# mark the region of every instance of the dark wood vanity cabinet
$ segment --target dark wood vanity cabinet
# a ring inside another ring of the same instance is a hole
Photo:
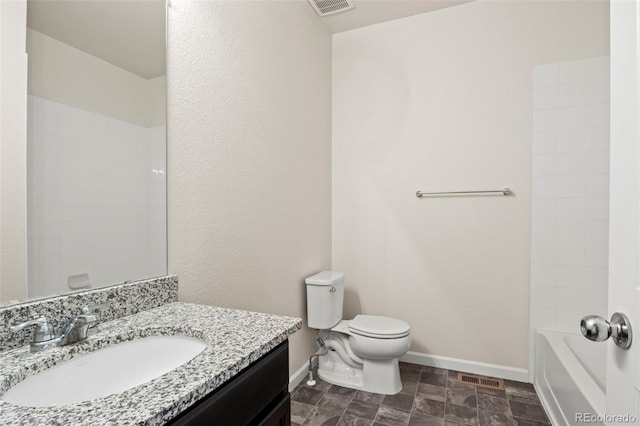
[[[168,424],[178,426],[188,425],[225,426],[290,426],[290,402],[288,388],[288,339],[241,372],[225,384],[208,395],[187,410],[171,420]]]

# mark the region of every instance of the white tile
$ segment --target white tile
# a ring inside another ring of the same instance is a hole
[[[557,128],[561,130],[570,129],[585,128],[587,121],[587,107],[583,106],[578,106],[574,107],[560,108],[558,112]],[[536,129],[534,126],[534,130],[551,130],[554,128]],[[541,118],[541,126],[548,123]],[[596,127],[595,120],[591,127]],[[534,121],[536,112],[534,110]],[[596,115],[596,112],[592,113]]]
[[[583,295],[582,297],[583,290],[575,288],[568,288],[558,287],[556,293],[556,308],[560,310],[577,311],[581,311],[583,308]]]
[[[608,317],[608,309],[607,305],[608,301],[608,293],[607,289],[590,289],[589,291],[585,291],[583,295],[583,306],[584,312],[588,314],[599,315],[603,317]]]
[[[556,330],[556,310],[548,308],[533,308],[531,315],[531,328],[536,329]]]
[[[558,92],[558,104],[560,108],[565,107],[574,106],[585,105],[587,101],[587,90],[585,84],[570,84],[572,85],[560,86]]]
[[[564,265],[581,266],[585,265],[585,244],[581,242],[562,241],[558,240],[557,257],[557,265]]]
[[[584,176],[586,181],[585,188],[585,195],[591,197],[607,197],[609,194],[609,174],[608,173],[604,174],[589,174]]]
[[[600,81],[589,82],[587,85],[587,104],[610,104],[610,95],[609,80],[598,80]]]
[[[534,89],[533,94],[533,105],[535,110],[557,108],[558,106],[559,96],[558,87],[546,87],[544,88]]]
[[[608,56],[602,56],[604,57],[591,58],[586,60],[587,74],[587,78],[589,82],[596,81],[607,80],[608,82],[610,75],[610,60]]]
[[[557,246],[555,243],[542,241],[537,241],[533,240],[531,244],[531,260],[532,264],[541,264],[552,265],[557,263]]]
[[[556,327],[557,331],[579,334],[580,332],[579,324],[580,326],[580,321],[583,316],[582,310],[578,311],[556,310]]]
[[[592,221],[608,221],[609,217],[609,201],[608,197],[590,197],[585,199],[585,208],[584,219]]]
[[[558,191],[558,176],[537,176],[532,178],[532,193],[533,197],[539,198],[548,197],[557,197]]]
[[[608,267],[603,267],[585,266],[585,272],[583,288],[589,289],[592,288],[597,288],[608,289]]]
[[[531,282],[533,286],[555,286],[557,281],[558,273],[558,266],[554,265],[536,264],[531,264]]]
[[[610,117],[609,115],[610,111],[609,104],[591,104],[586,107],[586,127],[609,127]]]
[[[585,239],[585,226],[584,222],[580,221],[558,221],[557,224],[557,235],[558,241],[569,242],[584,243]]]
[[[610,138],[610,131],[608,127],[597,127],[593,128],[589,128],[585,130],[585,149],[589,151],[594,150],[609,150],[610,144],[609,142]]]
[[[588,266],[593,266],[606,267],[608,264],[608,244],[589,243],[585,245],[585,264]]]
[[[558,84],[558,66],[554,64],[547,65],[537,66],[533,68],[533,84],[534,88],[538,88],[554,86]]]
[[[541,176],[558,175],[558,159],[557,154],[553,153],[548,154],[533,154],[532,159],[532,170],[533,176]]]
[[[558,238],[558,225],[556,221],[532,221],[532,232],[531,236],[532,240],[552,242],[557,242]]]
[[[585,198],[558,198],[558,219],[567,221],[584,220],[585,218]]]
[[[558,201],[554,198],[533,198],[532,205],[532,220],[537,221],[544,221],[557,220],[558,216]]]
[[[531,288],[532,299],[531,303],[533,308],[555,308],[556,302],[556,287],[539,286]]]
[[[585,175],[572,175],[568,176],[562,175],[558,177],[558,197],[584,197],[586,193],[586,182]]]
[[[559,86],[574,84],[582,84],[586,83],[586,79],[587,67],[585,61],[572,61],[558,64],[558,82]]]
[[[549,131],[558,129],[559,121],[559,111],[555,109],[548,110],[534,110],[533,115],[533,132]]]
[[[609,227],[609,223],[606,221],[589,221],[585,223],[585,242],[589,243],[593,243],[608,244]]]
[[[557,152],[558,146],[558,135],[557,131],[553,130],[554,131],[542,131],[533,133],[533,145],[532,152],[536,154],[547,153],[553,153]]]
[[[569,130],[560,130],[558,133],[558,152],[565,152],[584,151],[587,139],[586,135],[587,129],[571,129]]]
[[[572,175],[583,174],[585,171],[585,152],[563,152],[558,154],[558,171],[560,175]]]
[[[609,166],[610,162],[609,157],[609,151],[601,150],[603,151],[589,151],[584,153],[584,172],[591,174],[609,174]]]
[[[557,279],[556,286],[560,287],[581,288],[585,287],[585,267],[580,265],[558,265],[557,270]]]

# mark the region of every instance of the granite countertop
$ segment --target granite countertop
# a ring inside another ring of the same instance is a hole
[[[92,351],[136,338],[161,335],[182,335],[200,339],[208,345],[203,352],[184,365],[151,381],[123,392],[83,403],[52,407],[20,407],[0,400],[0,425],[48,424],[54,425],[162,425],[220,386],[301,328],[302,321],[296,318],[210,306],[176,302],[100,324],[100,331],[85,341],[36,354],[30,354],[28,346],[0,352],[0,396],[24,378],[61,362]]]

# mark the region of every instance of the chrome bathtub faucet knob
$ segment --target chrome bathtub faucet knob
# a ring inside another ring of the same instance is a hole
[[[604,341],[611,337],[615,344],[622,349],[627,349],[631,346],[632,340],[632,331],[630,322],[628,317],[621,313],[617,312],[612,315],[610,322],[596,315],[590,315],[583,317],[580,323],[580,328],[583,335],[590,340],[599,342]]]

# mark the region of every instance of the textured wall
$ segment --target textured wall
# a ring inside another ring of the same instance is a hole
[[[307,2],[251,2],[173,1],[168,13],[168,187],[169,271],[180,276],[179,300],[303,317],[306,310],[304,277],[330,267],[331,209],[331,39]],[[292,337],[290,363],[293,372],[304,363],[313,350],[313,333],[305,328]]]
[[[362,312],[393,316],[408,321],[412,328],[412,351],[527,369],[528,342],[529,256],[531,189],[532,66],[608,54],[608,2],[526,2],[479,1],[335,35],[333,46],[333,269],[346,272],[347,314]],[[432,191],[491,189],[512,186],[516,196],[435,198],[417,199],[415,190]]]

